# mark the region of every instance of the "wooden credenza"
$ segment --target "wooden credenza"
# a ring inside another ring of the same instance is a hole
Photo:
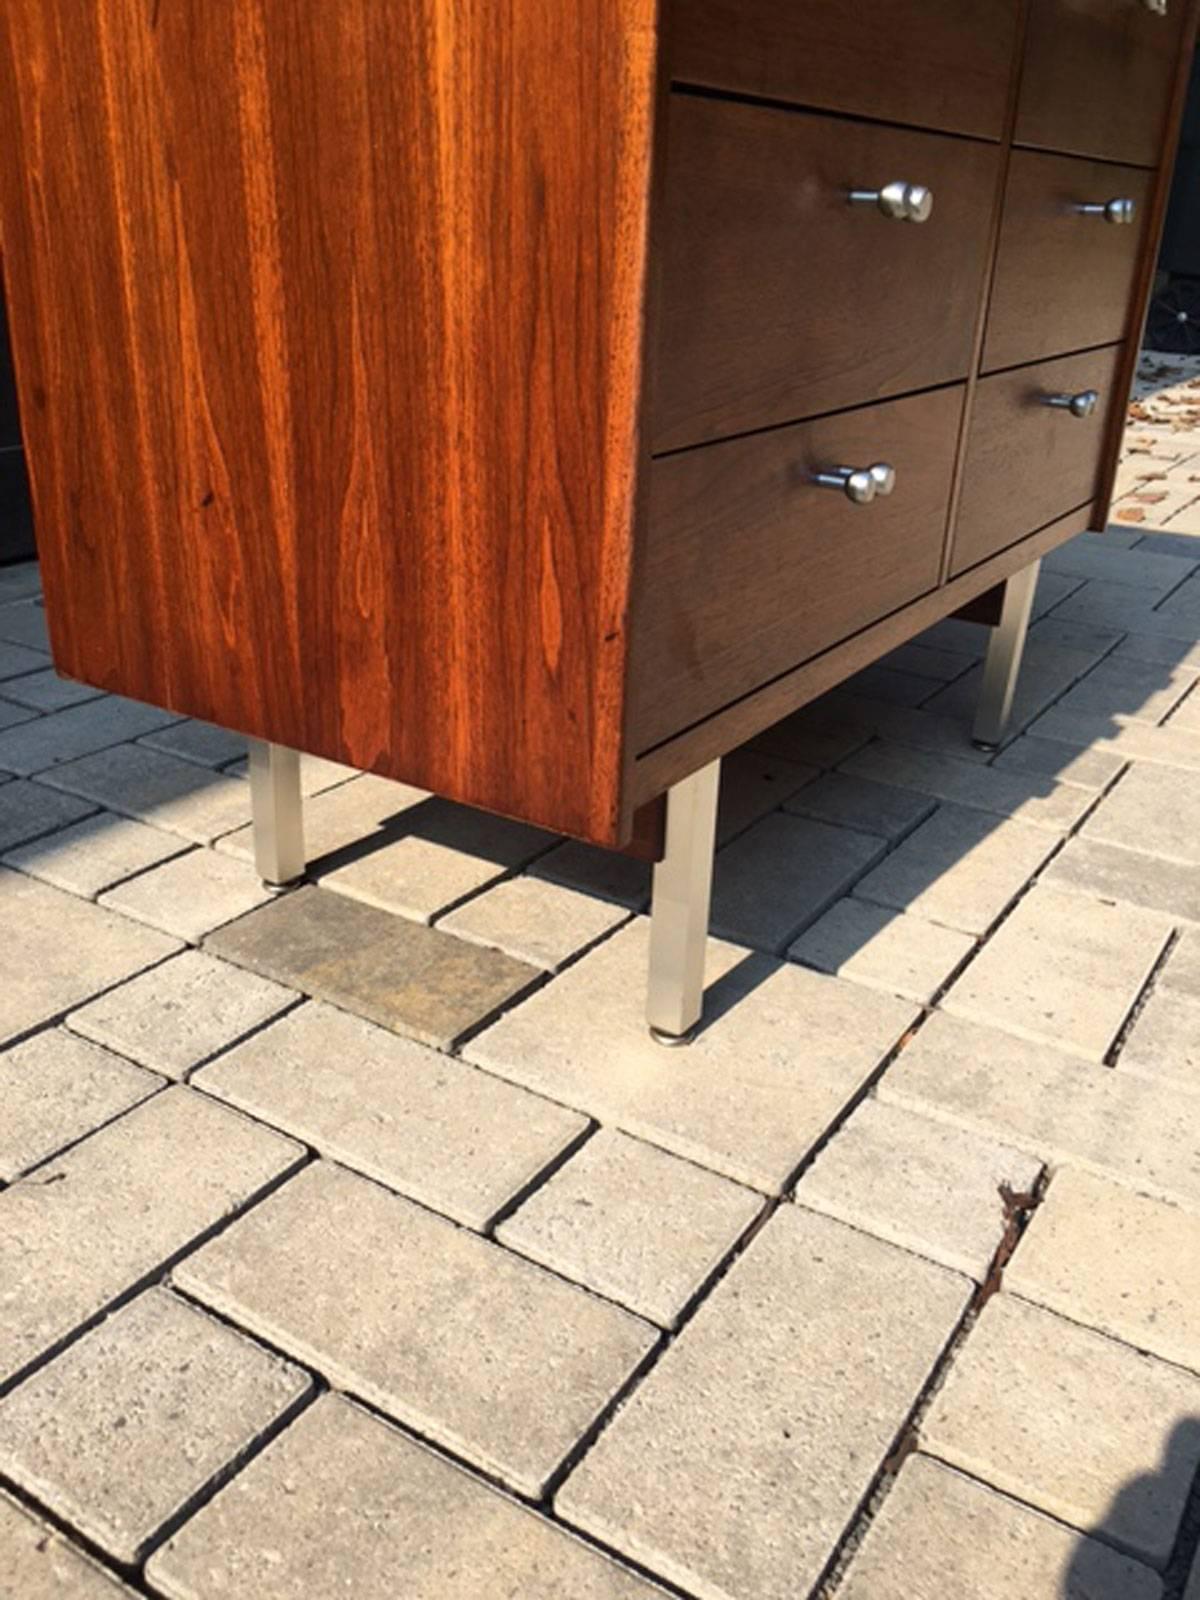
[[[7,0],[0,14],[0,225],[52,643],[60,669],[88,682],[617,848],[656,842],[661,797],[692,774],[940,617],[986,597],[1060,541],[1105,521],[1196,29],[1196,0],[536,0],[506,8],[469,0]]]

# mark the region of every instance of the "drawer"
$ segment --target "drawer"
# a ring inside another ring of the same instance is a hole
[[[970,426],[953,550],[952,576],[961,572],[1095,498],[1112,407],[1123,405],[1124,397],[1113,391],[1123,346],[1116,346],[985,378],[978,385]],[[1077,416],[1069,409],[1046,404],[1048,398],[1080,395],[1092,389],[1101,397],[1091,416]]]
[[[641,567],[635,603],[632,731],[640,754],[937,585],[965,388],[956,386],[670,457],[651,463]],[[813,481],[817,472],[886,462],[895,469],[895,491],[868,504],[854,504],[840,488],[822,488]]]
[[[1002,134],[1019,18],[1015,0],[871,0],[869,23],[846,0],[806,0],[805,4],[780,5],[779,0],[678,0],[671,10],[669,49],[672,77],[677,81],[891,121],[996,139]]]
[[[661,452],[962,379],[967,374],[983,281],[1000,156],[997,146],[795,112],[677,95],[672,97],[651,435],[652,449]],[[850,190],[879,191],[896,181],[925,185],[934,193],[933,213],[922,224],[888,217],[874,204],[850,204]]]
[[[1148,219],[1152,175],[1142,170],[1031,152],[1015,152],[1010,170],[984,352],[985,372],[1123,339],[1129,328],[1130,298]],[[1133,225],[1115,223],[1079,210],[1081,204],[1102,206],[1118,198],[1135,201]]]
[[[1158,165],[1183,29],[1187,25],[1188,0],[1165,0],[1165,12],[1155,11],[1143,0],[1032,0],[1015,136],[1018,143],[1134,164]]]

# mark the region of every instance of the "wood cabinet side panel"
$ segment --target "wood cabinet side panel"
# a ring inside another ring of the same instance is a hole
[[[609,843],[621,828],[621,723],[637,448],[657,39],[656,0],[532,0],[519,4],[294,0],[6,0],[0,25],[0,211],[16,356],[56,660],[83,680]]]

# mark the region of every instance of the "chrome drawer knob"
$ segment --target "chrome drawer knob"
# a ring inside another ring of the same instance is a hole
[[[1045,396],[1043,403],[1049,407],[1067,410],[1074,417],[1084,419],[1094,415],[1099,405],[1100,395],[1097,391],[1088,389],[1075,394],[1055,394]]]
[[[1131,198],[1115,198],[1105,203],[1081,203],[1074,208],[1079,214],[1100,217],[1113,225],[1128,225],[1134,222],[1137,210],[1137,203]]]
[[[888,218],[922,224],[930,219],[933,210],[934,198],[932,190],[926,186],[897,180],[878,190],[860,189],[851,190],[848,197],[851,204],[873,206]]]
[[[841,491],[855,505],[868,505],[878,497],[890,495],[895,488],[896,476],[894,468],[885,463],[877,463],[865,468],[838,467],[814,474],[812,480],[817,486]]]
[[[1140,0],[1145,9],[1159,16],[1164,16],[1168,14],[1168,0]]]

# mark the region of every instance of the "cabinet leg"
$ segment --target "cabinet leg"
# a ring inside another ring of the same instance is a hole
[[[249,740],[249,758],[255,863],[258,874],[267,885],[281,887],[303,877],[306,864],[304,845],[299,753],[289,748],[257,740]]]
[[[687,1044],[702,1014],[705,950],[709,922],[720,771],[718,760],[674,786],[667,795],[665,855],[654,869],[647,1007],[647,1018],[652,1036],[662,1044]]]
[[[984,748],[996,748],[1002,741],[1009,721],[1023,654],[1041,562],[1035,561],[1008,579],[1005,584],[1000,619],[993,630],[984,665],[983,680],[973,734],[973,743]]]

